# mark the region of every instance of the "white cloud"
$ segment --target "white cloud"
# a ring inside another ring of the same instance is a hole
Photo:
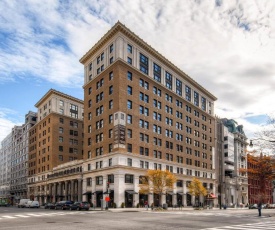
[[[21,116],[18,116],[18,120],[14,119],[11,119],[12,116],[17,115],[15,111],[12,111],[8,109],[4,108],[0,108],[0,142],[10,133],[11,133],[12,128],[16,125],[22,125],[22,120],[20,123],[19,118],[20,120]],[[1,149],[1,144],[0,147]]]
[[[78,60],[119,20],[144,40],[217,97],[216,112],[220,117],[232,118],[243,122],[244,129],[256,129],[255,124],[248,123],[245,119],[247,115],[252,116],[270,113],[274,111],[272,98],[275,98],[275,66],[274,62],[275,58],[275,1],[264,0],[258,1],[245,0],[241,1],[234,0],[206,1],[155,0],[139,1],[132,0],[70,1],[25,1],[21,4],[15,1],[5,0],[0,3],[1,14],[0,29],[4,38],[0,46],[0,81],[4,83],[9,80],[15,81],[18,76],[24,77],[30,75],[56,84],[81,87],[83,80],[83,69]]]

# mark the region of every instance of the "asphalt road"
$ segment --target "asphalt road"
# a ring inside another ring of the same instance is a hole
[[[103,230],[108,229],[123,230],[142,229],[146,230],[161,229],[165,230],[174,229],[182,229],[186,230],[193,229],[210,229],[214,230],[231,229],[263,229],[268,230],[275,229],[275,210],[263,210],[263,217],[258,217],[257,210],[218,210],[220,209],[195,211],[193,209],[180,211],[179,210],[159,212],[155,212],[143,210],[136,211],[135,209],[131,210],[118,209],[111,211],[76,211],[58,210],[32,209],[12,207],[0,207],[0,230],[19,229],[34,230],[67,230],[96,229]]]

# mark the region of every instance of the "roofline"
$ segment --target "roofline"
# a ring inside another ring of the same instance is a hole
[[[50,89],[35,105],[35,107],[39,108],[37,107],[41,104],[42,104],[43,101],[48,97],[53,94],[59,95],[60,96],[74,101],[79,103],[84,104],[84,101],[77,98],[71,96],[67,94],[61,92],[54,89]]]
[[[216,97],[198,83],[184,72],[176,66],[170,61],[153,48],[143,40],[124,25],[119,21],[97,42],[80,60],[79,59],[80,63],[85,64],[86,61],[92,56],[102,47],[106,44],[108,40],[112,38],[116,33],[120,32],[122,33],[131,39],[144,49],[149,53],[154,56],[176,72],[179,76],[184,76],[188,82],[194,85],[198,88],[214,101],[216,101],[218,97]]]

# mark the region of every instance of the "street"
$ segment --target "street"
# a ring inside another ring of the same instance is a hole
[[[187,210],[171,210],[160,212],[155,212],[150,210],[140,209],[114,209],[107,211],[94,210],[88,211],[78,211],[58,210],[32,209],[12,207],[0,207],[0,230],[11,229],[26,229],[31,230],[35,229],[44,230],[64,229],[68,230],[79,229],[144,229],[148,230],[157,229],[182,229],[186,230],[191,229],[210,229],[214,230],[231,229],[263,229],[268,230],[275,229],[275,210],[271,210],[264,209],[262,213],[263,217],[259,217],[256,209],[251,210],[245,209],[236,209],[221,210],[217,209],[209,210],[195,210],[191,209]]]

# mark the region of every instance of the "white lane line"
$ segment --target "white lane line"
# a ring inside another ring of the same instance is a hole
[[[43,215],[33,214],[28,214],[26,215],[38,217],[42,216]]]
[[[16,218],[17,217],[9,216],[2,216],[2,217],[10,219]]]
[[[19,215],[15,215],[16,217],[20,217],[27,218],[31,216]]]

